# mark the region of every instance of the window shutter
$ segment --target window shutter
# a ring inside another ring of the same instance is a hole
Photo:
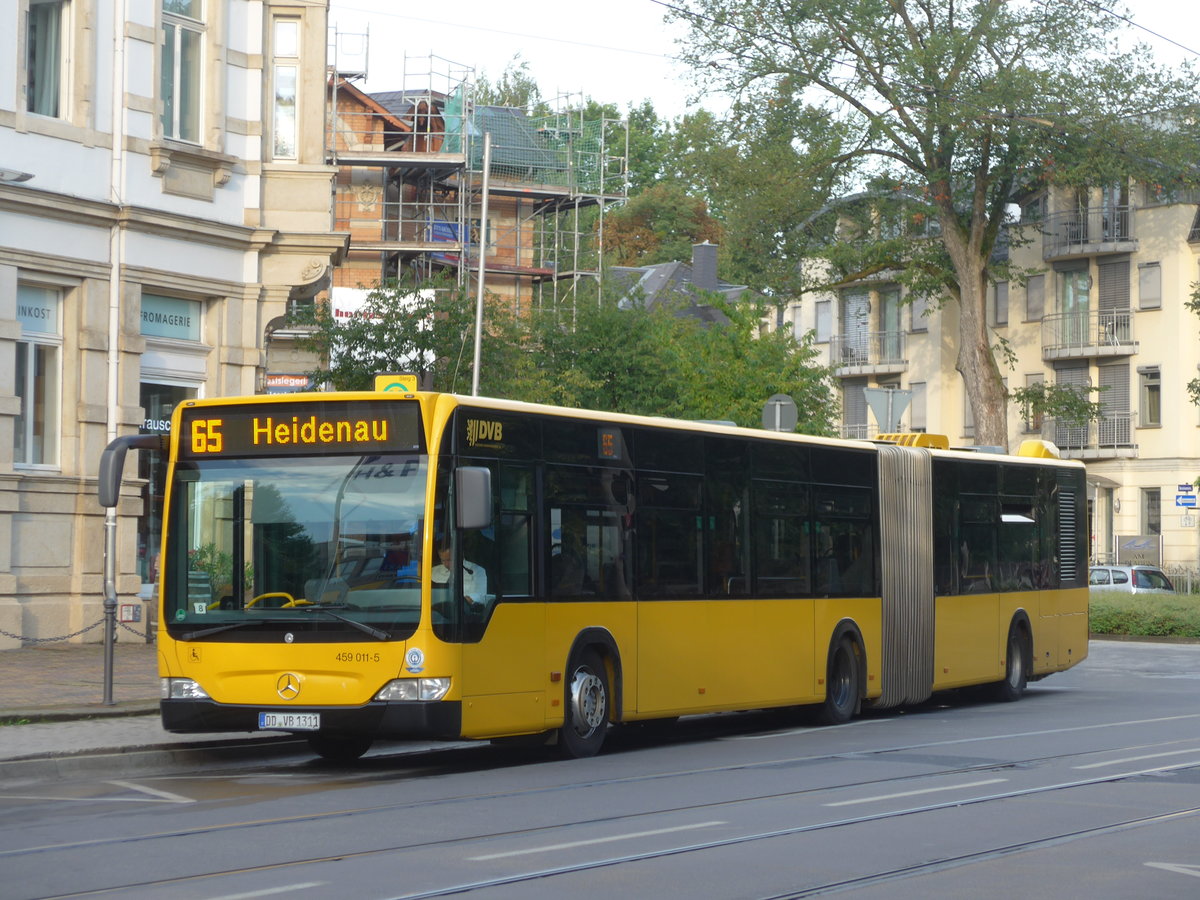
[[[1161,308],[1161,265],[1157,262],[1139,264],[1139,308],[1144,309],[1154,309]]]
[[[1098,371],[1100,388],[1100,401],[1103,417],[1099,422],[1098,437],[1100,445],[1105,447],[1124,446],[1130,444],[1130,371],[1128,362],[1119,364],[1101,366]]]
[[[1044,315],[1045,281],[1045,276],[1040,274],[1029,278],[1026,284],[1026,306],[1025,315],[1026,321],[1040,321]]]

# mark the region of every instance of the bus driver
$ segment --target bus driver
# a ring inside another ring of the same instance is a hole
[[[486,602],[487,581],[485,569],[477,564],[463,560],[462,565],[463,591],[464,599],[471,604]],[[451,552],[449,547],[442,546],[438,548],[439,563],[431,570],[431,580],[434,585],[446,585],[450,580],[451,572],[450,568]]]

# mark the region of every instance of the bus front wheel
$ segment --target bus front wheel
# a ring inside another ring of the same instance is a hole
[[[825,725],[840,725],[850,721],[859,709],[861,693],[861,681],[858,646],[850,637],[842,637],[831,651],[828,663],[826,685],[826,698],[821,708],[820,719]]]
[[[564,756],[574,758],[590,757],[598,753],[605,739],[610,710],[607,672],[600,656],[594,650],[587,650],[574,659],[568,669],[570,674],[566,687],[564,722],[559,735],[559,747]]]
[[[371,736],[353,735],[323,734],[312,734],[307,738],[310,749],[321,758],[334,762],[344,763],[353,762],[365,754],[372,744]]]

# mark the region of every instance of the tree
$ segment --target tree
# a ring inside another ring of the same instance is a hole
[[[324,366],[307,374],[317,383],[327,383],[336,390],[371,390],[376,373],[401,372],[416,374],[438,390],[469,394],[472,385],[476,299],[447,275],[430,279],[405,279],[380,283],[368,293],[361,308],[352,316],[336,317],[328,301],[298,308],[288,318],[288,325],[307,333],[298,342],[301,348],[319,355]],[[538,386],[538,371],[525,350],[523,327],[506,305],[488,297],[481,345],[480,392],[505,397],[504,384],[515,379],[524,383],[528,399],[550,399],[552,389]]]
[[[691,259],[691,245],[707,241],[720,244],[722,231],[719,223],[709,214],[704,200],[690,196],[677,184],[668,182],[654,185],[631,197],[626,203],[609,214],[605,222],[605,251],[610,263],[623,266],[644,265]]]
[[[529,62],[518,53],[509,62],[494,84],[482,73],[476,84],[474,98],[476,104],[519,108],[531,115],[543,115],[548,111],[536,81],[529,69]]]
[[[690,23],[688,56],[702,81],[734,94],[745,107],[765,104],[784,90],[807,99],[828,124],[823,154],[842,179],[857,178],[860,184],[889,185],[908,216],[930,216],[937,224],[935,238],[908,243],[906,251],[865,257],[858,272],[866,273],[905,263],[897,276],[912,289],[959,307],[958,371],[962,374],[980,443],[1007,446],[1006,394],[985,321],[986,284],[995,277],[993,255],[1017,188],[1037,176],[1065,186],[1098,185],[1129,177],[1170,185],[1193,180],[1200,117],[1194,116],[1196,80],[1190,66],[1175,74],[1156,67],[1146,46],[1119,52],[1113,38],[1121,23],[1115,12],[1089,0],[1062,0],[1051,4],[985,0],[966,4],[943,0],[688,0],[679,16]],[[858,273],[845,265],[841,273],[848,281]]]

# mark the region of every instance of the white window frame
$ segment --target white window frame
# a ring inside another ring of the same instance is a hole
[[[833,305],[831,300],[819,300],[814,302],[814,343],[829,344],[832,334],[832,325]]]
[[[60,471],[62,390],[63,376],[63,318],[64,292],[61,286],[21,280],[18,285],[18,303],[22,286],[53,292],[56,298],[54,332],[35,332],[22,329],[22,335],[15,343],[14,374],[14,392],[21,400],[21,408],[14,422],[13,465],[15,469]],[[36,363],[39,350],[52,353],[50,364],[53,380],[44,399],[45,403],[41,418],[46,430],[41,439],[40,453],[34,453],[37,437],[33,431],[38,418],[28,407],[36,393]],[[25,364],[24,385],[16,384],[16,365],[23,355]],[[20,457],[17,452],[17,437],[23,438],[24,452]]]
[[[274,53],[272,71],[272,155],[274,159],[292,161],[298,160],[299,126],[299,83],[301,76],[300,56],[303,33],[300,19],[293,17],[279,17],[272,21],[272,48]],[[289,77],[291,82],[290,97],[281,92]]]
[[[1007,326],[1009,322],[1009,283],[1005,281],[995,283],[993,292],[994,298],[994,322],[996,326]]]
[[[72,42],[71,38],[73,23],[71,0],[29,0],[26,8],[24,78],[25,101],[24,108],[29,113],[50,118],[64,119],[68,117],[70,97],[70,66]],[[56,45],[53,49],[54,60],[46,60],[44,53],[35,53],[39,47],[45,48],[42,41],[36,40],[39,12],[52,7],[58,8]],[[36,108],[41,95],[34,96],[40,79],[34,69],[47,66],[57,80],[57,85],[54,91],[54,108],[50,110]]]
[[[1139,404],[1138,421],[1139,427],[1146,428],[1162,427],[1162,388],[1161,369],[1156,366],[1138,367],[1138,378]]]
[[[204,92],[207,48],[206,43],[205,0],[159,0],[161,19],[159,54],[160,77],[159,82],[161,113],[159,121],[164,138],[194,144],[202,144],[204,115]],[[181,122],[182,98],[184,94],[184,35],[195,35],[194,71],[187,80],[194,97],[192,114],[187,122]],[[201,18],[197,19],[167,7],[195,3]],[[185,127],[194,131],[185,133]]]

